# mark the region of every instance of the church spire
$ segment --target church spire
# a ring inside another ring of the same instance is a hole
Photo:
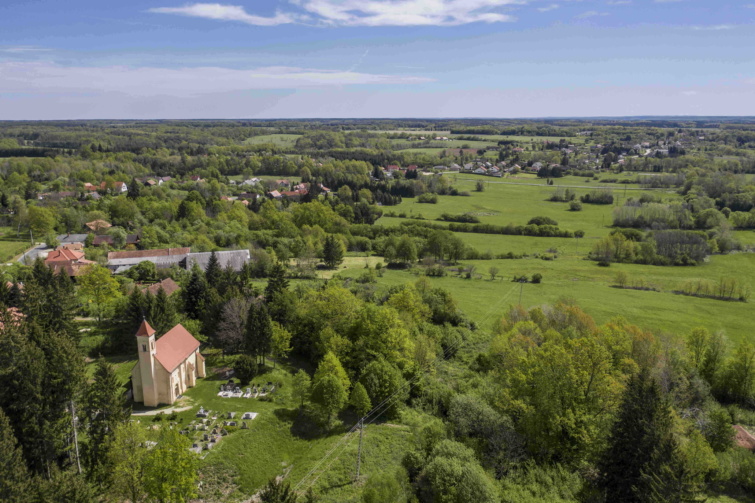
[[[140,325],[135,336],[140,337],[148,337],[153,335],[157,332],[149,325],[145,318]]]

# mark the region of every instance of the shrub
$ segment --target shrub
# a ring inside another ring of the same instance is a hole
[[[581,211],[582,209],[582,203],[578,201],[571,201],[569,205],[569,210],[572,211]]]
[[[542,274],[538,273],[536,273],[532,275],[531,283],[532,282],[533,284],[537,284],[541,283],[542,279]]]
[[[614,200],[611,190],[605,189],[601,189],[599,190],[594,190],[580,198],[583,203],[594,204],[613,204]]]
[[[438,200],[438,198],[436,194],[430,193],[425,193],[420,195],[417,199],[418,204],[419,203],[424,203],[437,204]]]
[[[241,355],[236,360],[233,367],[235,372],[235,376],[239,378],[242,384],[250,383],[248,382],[257,375],[258,369],[257,363],[255,362],[254,358],[248,355]]]
[[[548,217],[538,216],[532,218],[528,221],[528,225],[539,225],[537,226],[545,225],[558,226],[558,222]]]

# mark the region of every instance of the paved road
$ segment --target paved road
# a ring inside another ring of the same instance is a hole
[[[31,265],[35,260],[39,254],[43,251],[47,250],[47,246],[45,243],[41,243],[28,250],[23,254],[19,257],[18,262],[27,265]]]

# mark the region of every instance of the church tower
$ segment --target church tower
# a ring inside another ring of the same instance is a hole
[[[139,357],[139,364],[143,398],[143,402],[145,406],[154,407],[158,405],[158,395],[157,384],[155,381],[155,356],[156,352],[155,337],[155,331],[145,319],[141,324],[136,334]]]

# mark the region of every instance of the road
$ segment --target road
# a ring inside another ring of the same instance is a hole
[[[39,243],[34,247],[28,250],[23,254],[19,257],[18,262],[27,265],[31,265],[35,260],[39,254],[43,251],[47,250],[47,245],[44,243]]]

